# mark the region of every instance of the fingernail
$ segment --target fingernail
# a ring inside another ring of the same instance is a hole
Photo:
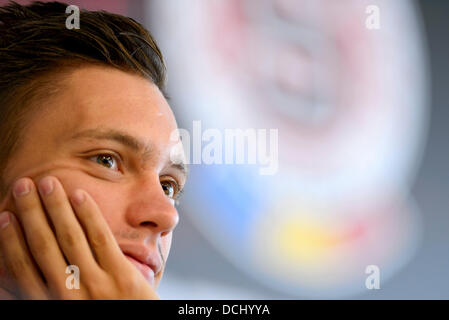
[[[10,217],[8,212],[6,211],[1,213],[0,214],[0,229],[4,229],[5,228],[9,225],[10,221]]]
[[[28,180],[23,178],[21,179],[15,183],[13,190],[13,192],[14,196],[19,197],[23,196],[29,193],[30,192],[30,188],[29,181],[26,181]]]
[[[75,205],[80,205],[84,202],[85,198],[85,196],[84,192],[80,190],[76,190],[73,195],[72,198],[73,201]]]
[[[47,196],[51,194],[54,188],[54,184],[51,177],[47,177],[45,178],[44,178],[40,181],[38,186],[39,190],[42,195]]]

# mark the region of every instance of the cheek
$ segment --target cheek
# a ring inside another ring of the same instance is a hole
[[[160,242],[160,246],[163,257],[166,262],[167,259],[170,251],[171,245],[173,232],[171,232],[165,236],[161,238]]]
[[[170,232],[170,233],[160,239],[160,247],[162,254],[164,262],[163,268],[162,270],[156,277],[155,287],[157,288],[159,285],[164,273],[166,264],[170,249],[172,240],[172,232]]]
[[[116,234],[124,223],[124,203],[122,196],[124,193],[120,185],[85,176],[87,175],[55,175],[61,182],[67,194],[71,194],[77,189],[84,189],[95,201],[113,233]]]
[[[125,203],[124,199],[121,198],[124,193],[122,189],[109,185],[103,187],[102,185],[91,188],[86,188],[85,190],[94,200],[97,204],[100,210],[108,224],[114,234],[118,234],[123,227],[125,223],[125,219],[124,215],[125,209],[124,207]]]

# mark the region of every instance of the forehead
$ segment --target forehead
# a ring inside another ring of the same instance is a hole
[[[156,85],[140,76],[121,71],[113,68],[92,66],[81,68],[75,71],[67,78],[66,85],[67,90],[66,96],[82,121],[91,121],[106,122],[124,126],[132,122],[133,126],[137,126],[145,125],[148,127],[153,127],[158,124],[164,125],[174,129],[176,128],[176,123],[172,112],[166,100]]]
[[[72,72],[64,78],[61,92],[50,101],[51,106],[46,109],[47,116],[40,119],[47,118],[48,123],[60,131],[56,137],[62,139],[67,138],[76,132],[90,129],[94,127],[108,128],[123,131],[143,141],[150,141],[153,145],[164,144],[170,141],[170,135],[177,127],[174,116],[165,98],[156,85],[145,78],[109,67],[93,66],[84,66]]]

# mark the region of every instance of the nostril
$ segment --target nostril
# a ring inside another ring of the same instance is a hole
[[[166,231],[161,233],[161,237],[164,237],[170,234],[171,231]]]
[[[145,221],[140,224],[142,226],[146,226],[157,227],[157,224],[155,222],[149,221]]]

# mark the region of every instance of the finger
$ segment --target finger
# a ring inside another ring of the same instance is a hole
[[[15,183],[13,187],[13,193],[17,210],[17,216],[23,229],[28,246],[33,257],[45,278],[51,291],[62,292],[66,290],[65,284],[66,276],[65,272],[67,264],[48,221],[41,204],[39,196],[32,180],[28,178],[22,178]]]
[[[19,298],[7,290],[2,288],[0,288],[0,300],[18,300]]]
[[[70,199],[76,214],[82,226],[86,232],[90,246],[94,252],[101,267],[105,270],[116,270],[118,265],[122,264],[126,259],[122,253],[108,225],[96,203],[88,193],[82,190],[77,190],[71,195]]]
[[[47,213],[53,225],[59,245],[69,263],[78,267],[84,280],[88,281],[98,277],[98,273],[102,271],[96,261],[93,255],[84,232],[74,212],[61,183],[54,177],[48,176],[39,181],[38,186],[39,192]]]
[[[0,214],[1,227],[0,234],[0,245],[4,262],[10,274],[18,287],[18,290],[22,298],[27,299],[48,299],[48,293],[45,285],[28,250],[19,225],[10,212],[4,212]]]
[[[9,292],[16,294],[17,289],[17,285],[15,284],[12,276],[8,270],[6,265],[5,263],[5,259],[3,255],[3,253],[1,249],[1,244],[0,247],[0,288],[1,288]]]

